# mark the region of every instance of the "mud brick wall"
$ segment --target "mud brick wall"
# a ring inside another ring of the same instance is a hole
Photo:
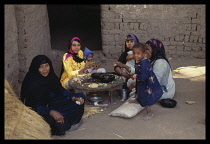
[[[51,50],[50,41],[49,31],[49,27],[47,19],[48,18],[47,11],[45,8],[45,5],[16,5],[15,7],[16,15],[15,19],[16,18],[18,37],[18,57],[20,66],[19,73],[19,78],[22,79],[25,77],[25,73],[27,72],[30,65],[31,61],[36,55],[43,54],[47,55],[49,54]]]
[[[50,35],[48,19],[48,15],[46,5],[5,5],[5,63],[5,78],[11,85],[17,94],[19,95],[21,85],[24,78],[32,60],[36,55],[43,54],[49,56],[52,52],[50,42]]]
[[[152,38],[156,38],[163,42],[168,57],[175,57],[192,56],[196,57],[201,58],[205,57],[205,45],[206,41],[205,30],[205,15],[206,17],[205,10],[206,10],[205,5],[101,5],[101,19],[102,33],[103,53],[109,58],[118,58],[124,50],[124,44],[125,38],[129,33],[133,33],[139,38],[140,42],[144,43],[148,40]]]
[[[18,59],[18,46],[17,41],[18,37],[16,23],[15,14],[14,5],[8,5],[6,6],[5,7],[5,14],[6,14],[4,18],[5,20],[5,32],[4,34],[5,38],[4,45],[5,43],[4,52],[4,65],[5,73],[4,71],[5,77],[5,79],[10,83],[13,88],[15,93],[18,93],[18,83],[19,69],[20,65]]]

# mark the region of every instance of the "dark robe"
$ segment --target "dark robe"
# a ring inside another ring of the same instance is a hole
[[[79,94],[75,94],[70,92],[63,88],[61,84],[59,79],[54,72],[54,71],[51,60],[47,57],[44,55],[39,55],[35,57],[34,57],[29,68],[29,70],[26,75],[23,81],[21,89],[21,101],[26,104],[25,105],[30,107],[45,119],[48,124],[50,125],[51,129],[52,135],[64,135],[66,130],[70,129],[72,125],[79,123],[82,118],[82,116],[84,112],[84,104],[82,105],[78,105],[73,101],[71,99],[73,96],[78,97],[83,97],[85,101],[85,95],[81,93]],[[64,124],[60,124],[55,121],[54,118],[49,115],[50,111],[51,110],[55,110],[61,113],[64,118]],[[38,70],[41,64],[42,64],[47,62],[50,66],[50,70],[49,75],[45,77],[40,74]]]

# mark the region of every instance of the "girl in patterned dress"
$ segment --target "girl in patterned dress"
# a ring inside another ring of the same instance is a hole
[[[151,111],[151,105],[155,104],[159,100],[163,93],[163,92],[159,83],[154,73],[149,60],[147,59],[145,55],[146,49],[145,45],[140,43],[138,43],[133,46],[133,51],[135,63],[135,74],[133,74],[133,79],[136,79],[136,102],[138,102],[141,106],[146,108],[147,114],[142,118],[145,120],[147,120],[153,117],[154,115]]]

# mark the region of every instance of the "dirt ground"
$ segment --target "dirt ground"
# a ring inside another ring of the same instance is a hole
[[[189,58],[169,58],[170,63],[172,67],[173,73],[173,77],[175,81],[176,87],[176,92],[174,98],[177,102],[176,108],[164,108],[158,103],[152,106],[152,110],[155,115],[151,120],[145,121],[141,119],[145,115],[145,110],[142,111],[134,117],[130,119],[123,118],[110,116],[108,114],[117,108],[125,102],[120,101],[120,92],[116,91],[116,95],[113,103],[109,104],[108,108],[100,108],[103,110],[99,113],[91,116],[87,118],[83,119],[83,123],[80,128],[74,131],[68,132],[63,136],[52,136],[53,139],[120,139],[187,139],[206,139],[206,109],[205,88],[206,90],[205,80],[206,66],[205,59]],[[112,63],[116,60],[106,60],[106,63],[102,66],[109,71],[113,71]],[[107,92],[101,92],[96,94],[106,99],[104,103],[109,103],[108,94]],[[195,104],[188,105],[185,101],[195,101]],[[91,97],[91,92],[88,96],[86,97]]]

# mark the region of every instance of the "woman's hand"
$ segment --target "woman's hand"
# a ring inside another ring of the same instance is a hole
[[[133,74],[132,77],[132,79],[136,79],[137,75],[138,74]]]
[[[99,66],[97,63],[96,65],[97,66],[93,69],[96,70],[100,67]]]
[[[115,72],[119,74],[120,76],[122,73],[122,71],[120,67],[116,67],[115,70]]]
[[[77,99],[77,97],[73,97],[72,100],[76,102],[77,100],[80,104],[78,105],[82,105],[84,103],[84,99],[82,97],[78,97]]]
[[[62,114],[57,111],[53,110],[50,111],[50,116],[52,116],[54,118],[57,123],[64,124],[64,117],[61,115]]]
[[[92,63],[93,62],[87,62],[84,67],[84,69],[87,69],[91,67]]]
[[[134,55],[132,54],[128,54],[126,58],[126,61],[128,61],[134,58]]]
[[[85,63],[84,67],[80,68],[78,73],[81,74],[83,74],[84,70],[85,70],[91,67],[91,62],[86,62],[88,63]]]
[[[149,50],[148,48],[145,53],[148,59],[150,59],[152,55],[150,51]]]

